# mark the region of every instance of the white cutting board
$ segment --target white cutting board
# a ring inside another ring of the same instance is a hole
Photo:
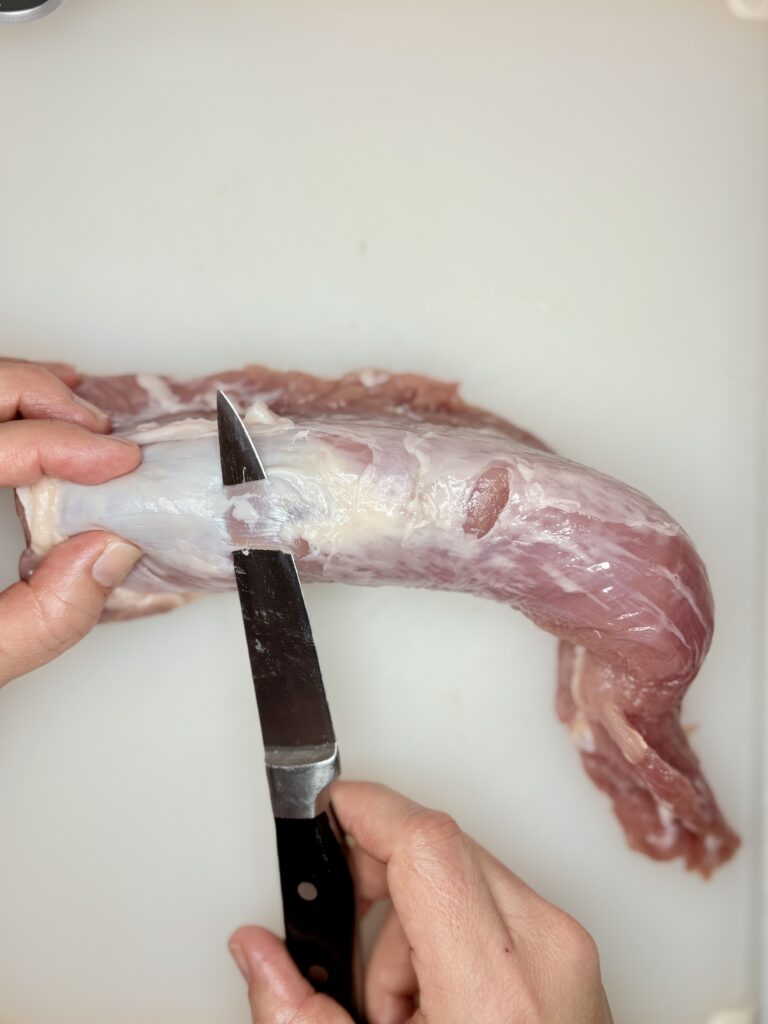
[[[369,365],[463,379],[466,396],[539,433],[559,450],[643,488],[687,526],[709,566],[719,614],[715,644],[684,710],[717,793],[746,845],[710,883],[629,852],[605,798],[592,787],[553,712],[555,642],[505,608],[460,595],[312,586],[307,595],[348,776],[382,780],[449,811],[541,892],[576,915],[597,937],[617,1024],[705,1024],[720,1007],[755,1003],[759,990],[760,553],[761,400],[768,258],[768,33],[764,22],[738,20],[717,0],[348,3],[69,0],[42,22],[0,28],[0,348],[14,355],[70,359],[86,370],[198,373],[255,361],[330,374]],[[281,923],[273,833],[236,598],[208,598],[170,616],[100,628],[75,651],[0,695],[0,1024],[246,1024],[243,984],[226,954],[226,937],[241,922]],[[22,535],[3,495],[2,580],[12,580]]]

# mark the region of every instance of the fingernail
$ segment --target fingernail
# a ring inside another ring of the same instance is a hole
[[[76,403],[89,412],[96,418],[102,420],[108,420],[109,418],[107,414],[92,403],[76,394],[73,396]]]
[[[112,588],[124,579],[136,563],[143,553],[139,548],[129,543],[121,541],[114,541],[109,543],[93,565],[92,574],[97,583],[106,588]]]
[[[238,944],[232,943],[229,947],[231,954],[244,978],[250,986],[252,978],[250,965],[242,947]]]
[[[127,438],[122,437],[111,434],[108,439],[133,448],[138,448],[139,446],[133,441]]]

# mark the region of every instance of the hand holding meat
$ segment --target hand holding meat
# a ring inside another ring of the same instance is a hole
[[[35,365],[15,360],[0,360],[0,487],[28,486],[47,474],[85,485],[99,484],[137,468],[141,453],[136,445],[108,437],[109,417],[70,391],[80,380],[72,369],[62,364]],[[52,549],[27,581],[19,582],[0,595],[0,685],[46,663],[80,640],[99,619],[110,591],[124,579],[142,552],[109,532],[92,531],[72,537]]]
[[[610,1024],[611,1018],[601,983],[598,955],[592,939],[576,921],[537,895],[516,876],[470,838],[447,816],[424,808],[392,791],[376,785],[339,783],[333,789],[334,808],[344,829],[351,835],[362,898],[368,903],[389,898],[393,907],[374,948],[366,979],[366,1011],[369,1024],[417,1024],[429,1021],[458,1024],[505,1021],[514,1024]],[[230,949],[248,983],[253,1021],[262,1024],[351,1024],[350,1017],[326,996],[317,994],[294,966],[282,942],[263,928],[241,928],[231,938]]]

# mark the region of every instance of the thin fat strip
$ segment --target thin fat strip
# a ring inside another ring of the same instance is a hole
[[[453,389],[435,398],[422,378],[347,376],[345,385],[296,375],[308,388],[251,373],[243,378],[207,378],[203,387],[147,376],[86,384],[85,395],[104,404],[110,388],[123,397],[117,423],[144,445],[144,463],[133,475],[90,489],[49,480],[21,494],[34,560],[59,538],[90,528],[114,529],[148,552],[112,608],[117,617],[175,604],[194,592],[231,587],[230,553],[235,546],[273,547],[293,551],[303,578],[375,585],[386,583],[467,591],[509,603],[562,639],[557,711],[569,725],[591,777],[610,794],[631,844],[658,859],[682,855],[689,866],[706,874],[731,855],[739,842],[722,817],[679,724],[680,701],[708,649],[712,631],[712,602],[705,569],[683,530],[649,499],[621,483],[551,454],[525,433],[461,402]],[[249,410],[248,421],[269,474],[269,482],[226,494],[221,490],[215,428],[210,418],[216,387],[224,383]]]

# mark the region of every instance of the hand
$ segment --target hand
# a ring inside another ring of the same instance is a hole
[[[426,809],[381,786],[339,782],[332,789],[333,804],[341,825],[351,837],[360,896],[368,903],[390,897],[393,907],[374,948],[366,977],[366,1013],[370,1024],[610,1024],[611,1018],[601,983],[598,956],[593,940],[576,921],[541,898],[468,836],[446,815]],[[298,971],[281,941],[264,929],[241,928],[230,939],[230,950],[248,983],[253,1024],[352,1024],[348,1015],[328,997],[316,993]]]
[[[33,483],[45,474],[84,484],[97,484],[131,471],[140,463],[140,450],[135,444],[106,436],[110,426],[107,415],[75,396],[69,386],[76,386],[79,376],[66,364],[37,365],[16,360],[0,359],[0,487],[15,487]],[[28,581],[16,583],[0,595],[0,685],[51,660],[82,638],[97,622],[110,590],[125,577],[141,555],[141,550],[104,531],[94,531],[71,538],[55,547],[43,560]]]

